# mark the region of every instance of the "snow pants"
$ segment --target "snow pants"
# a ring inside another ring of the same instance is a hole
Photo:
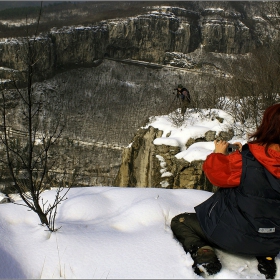
[[[187,253],[191,251],[196,248],[199,248],[204,246],[219,247],[211,242],[210,242],[202,230],[199,223],[196,213],[183,213],[174,217],[171,221],[171,228],[174,235],[181,244],[186,252]]]

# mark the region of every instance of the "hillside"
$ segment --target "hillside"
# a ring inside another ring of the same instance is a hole
[[[170,113],[180,106],[174,98],[174,88],[180,83],[188,87],[192,95],[192,108],[216,108],[220,97],[231,96],[240,98],[254,92],[262,94],[268,100],[273,100],[273,94],[278,92],[279,78],[277,67],[273,67],[272,61],[278,61],[266,51],[267,56],[262,56],[257,68],[250,61],[252,53],[267,45],[272,53],[279,37],[277,9],[271,10],[278,2],[219,2],[195,1],[162,3],[148,2],[113,2],[105,2],[57,3],[44,6],[40,27],[42,32],[36,39],[34,48],[40,56],[35,65],[34,78],[37,82],[35,87],[47,100],[46,116],[50,121],[56,119],[58,112],[63,114],[65,121],[65,128],[61,145],[58,149],[62,155],[60,164],[67,163],[71,170],[76,167],[80,174],[79,184],[84,185],[111,184],[116,176],[121,163],[121,149],[129,144],[140,127],[145,125],[149,117]],[[3,37],[0,42],[0,90],[12,90],[14,79],[24,88],[26,39],[9,34]],[[3,19],[1,31],[16,32],[22,36],[23,26],[19,27],[24,17],[10,18],[8,8],[1,12],[7,15],[7,19]],[[21,122],[21,110],[18,106],[9,116],[13,129],[22,133],[24,129]],[[266,77],[260,73],[267,73]]]

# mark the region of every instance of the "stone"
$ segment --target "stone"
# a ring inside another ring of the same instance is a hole
[[[202,169],[203,161],[201,160],[194,161],[190,163],[182,159],[178,159],[174,156],[180,152],[180,148],[166,145],[154,145],[152,141],[162,135],[163,132],[150,126],[148,128],[140,130],[134,138],[130,147],[124,149],[120,168],[114,184],[115,186],[128,187],[144,187],[167,188],[171,189],[175,188],[186,189],[196,189],[210,191],[216,191],[217,188],[210,183],[206,177]],[[202,140],[200,139],[192,139],[193,143]],[[208,130],[207,135],[213,134],[214,133]],[[223,132],[222,135],[230,135],[227,132]]]

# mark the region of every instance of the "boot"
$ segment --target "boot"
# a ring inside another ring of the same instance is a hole
[[[203,272],[209,275],[212,275],[217,273],[221,270],[222,266],[220,262],[215,253],[213,248],[209,246],[204,246],[196,250],[194,250],[190,252],[192,257],[194,261],[193,268],[195,273],[199,275]]]
[[[273,257],[256,257],[258,261],[258,269],[260,272],[261,273],[265,275],[266,279],[274,279],[274,278],[276,274],[277,267],[276,266],[275,260],[275,256],[271,256]]]

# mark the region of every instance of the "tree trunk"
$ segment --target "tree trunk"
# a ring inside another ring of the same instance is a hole
[[[48,222],[47,216],[42,210],[38,202],[39,201],[34,200],[35,211],[38,215],[42,224],[45,224],[47,227],[49,224],[49,220]]]

